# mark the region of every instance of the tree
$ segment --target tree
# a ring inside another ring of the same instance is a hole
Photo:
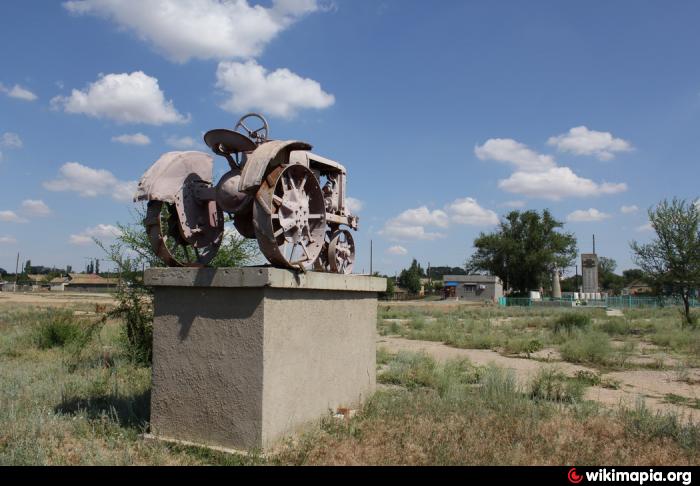
[[[624,283],[625,287],[626,286],[636,281],[644,281],[645,275],[644,277],[644,272],[640,269],[627,269],[629,270],[624,270],[622,274]]]
[[[599,282],[602,289],[605,290],[610,291],[615,294],[620,292],[624,285],[624,281],[623,277],[614,273],[615,269],[617,268],[617,264],[614,259],[606,257],[600,257],[598,265],[599,269]]]
[[[700,288],[700,209],[697,203],[674,198],[671,202],[664,200],[648,210],[649,221],[657,236],[649,244],[641,244],[635,241],[631,243],[634,261],[643,271],[650,284],[663,288],[672,295],[681,297],[684,305],[684,322],[690,325],[694,323],[690,311],[690,298],[695,289]]]
[[[531,290],[540,288],[544,282],[548,282],[554,269],[569,267],[577,256],[576,239],[572,233],[558,232],[564,225],[553,218],[549,210],[545,209],[541,215],[536,211],[512,211],[500,222],[497,230],[489,234],[481,233],[474,241],[475,252],[467,263],[468,271],[483,271],[500,277],[506,289],[512,289],[519,294],[525,294]]]
[[[416,259],[413,259],[410,267],[401,271],[398,281],[401,286],[405,288],[411,293],[416,294],[420,292],[421,284],[421,276],[424,274]]]
[[[444,275],[466,275],[465,269],[461,267],[438,266],[434,267],[430,267],[429,272],[427,276],[434,280],[441,280]]]
[[[28,260],[25,262],[24,273],[28,275],[31,274],[31,269],[32,265],[31,264],[31,260]]]

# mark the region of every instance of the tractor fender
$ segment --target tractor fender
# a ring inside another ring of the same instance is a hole
[[[177,194],[181,191],[184,183],[194,177],[211,184],[213,171],[213,158],[204,152],[192,151],[179,152],[179,151],[164,153],[144,174],[140,180],[133,201],[163,201],[171,204],[175,203]]]
[[[292,151],[307,151],[312,149],[311,145],[305,142],[299,141],[269,141],[258,146],[252,153],[248,154],[245,164],[242,170],[239,191],[254,192],[261,184],[263,179],[268,171],[280,165],[288,162]]]

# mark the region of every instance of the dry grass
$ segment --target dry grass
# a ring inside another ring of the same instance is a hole
[[[284,442],[268,457],[228,455],[194,447],[173,446],[143,440],[140,434],[148,428],[150,384],[150,368],[133,365],[119,348],[119,324],[111,321],[78,350],[65,341],[50,347],[37,346],[36,335],[47,323],[48,313],[0,307],[0,465],[33,464],[234,464],[587,464],[697,464],[700,460],[700,433],[695,426],[681,423],[676,417],[655,415],[644,408],[612,412],[580,400],[580,389],[591,380],[577,379],[575,385],[558,375],[540,377],[537,392],[532,384],[520,390],[512,375],[500,369],[475,367],[466,361],[438,363],[423,355],[378,353],[381,366],[379,382],[390,384],[373,396],[356,416],[346,421],[328,417],[301,436]],[[556,316],[549,312],[530,314],[517,310],[455,310],[434,317],[426,313],[413,328],[400,324],[401,329],[427,333],[435,324],[445,331],[482,330],[484,335],[499,326],[500,339],[516,339],[533,334],[546,341],[552,332],[549,326]],[[399,318],[413,319],[416,311],[400,309]],[[75,324],[64,314],[61,329]],[[495,320],[509,318],[508,325],[497,325]]]

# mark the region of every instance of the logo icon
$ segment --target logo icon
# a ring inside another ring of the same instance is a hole
[[[568,479],[571,483],[576,484],[580,483],[583,479],[582,475],[577,474],[576,469],[577,468],[571,468],[568,473]]]

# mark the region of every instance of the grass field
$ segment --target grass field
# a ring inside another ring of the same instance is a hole
[[[140,435],[148,429],[150,369],[132,364],[123,351],[119,322],[108,321],[104,327],[95,327],[94,304],[83,301],[52,306],[0,301],[0,464],[580,464],[697,464],[700,460],[700,428],[691,420],[698,407],[698,367],[700,331],[680,328],[676,309],[625,312],[624,317],[610,317],[603,311],[590,311],[590,319],[567,321],[566,313],[558,309],[489,308],[424,306],[414,308],[379,306],[378,391],[352,419],[337,419],[330,416],[309,427],[306,433],[287,440],[265,455],[238,456],[144,440]],[[607,393],[626,393],[636,398],[625,405],[598,399]],[[653,382],[633,381],[641,375]],[[666,380],[652,381],[663,372]]]

